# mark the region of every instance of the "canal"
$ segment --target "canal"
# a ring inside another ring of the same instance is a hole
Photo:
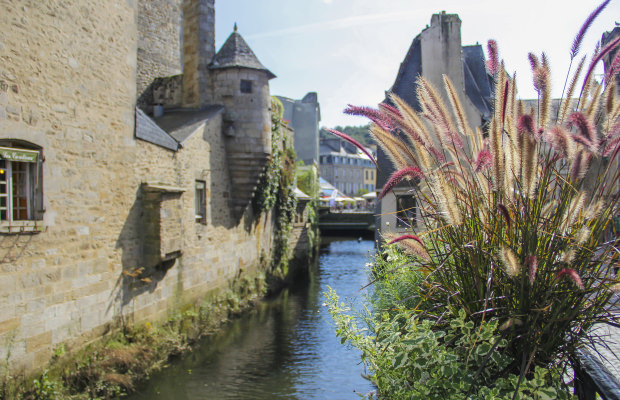
[[[231,323],[219,334],[204,338],[190,354],[151,379],[130,400],[171,399],[175,400],[222,399],[248,400],[277,399],[359,399],[358,393],[363,394],[373,390],[372,385],[361,376],[363,369],[358,351],[342,345],[335,335],[330,316],[322,305],[325,300],[323,294],[330,287],[336,290],[341,298],[353,298],[364,301],[359,289],[368,282],[365,266],[374,253],[374,241],[329,237],[323,239],[318,264],[312,268],[307,279],[284,291],[280,295],[262,302],[253,310]]]

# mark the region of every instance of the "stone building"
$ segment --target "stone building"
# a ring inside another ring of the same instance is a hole
[[[0,80],[0,359],[9,361],[10,367],[29,370],[44,365],[57,345],[82,345],[114,327],[120,319],[163,319],[170,311],[230,285],[237,278],[262,280],[263,261],[271,255],[272,222],[269,214],[257,220],[248,206],[261,172],[270,157],[271,134],[269,80],[275,76],[262,65],[236,29],[217,53],[214,42],[214,0],[85,0],[74,6],[28,0],[0,4]]]
[[[461,46],[461,21],[457,15],[443,12],[432,16],[430,25],[415,37],[401,65],[395,81],[390,91],[398,95],[416,110],[420,110],[416,94],[416,81],[419,76],[424,76],[445,97],[443,75],[448,75],[460,97],[468,122],[473,129],[491,118],[493,81],[486,71],[483,49],[480,45]],[[376,227],[379,234],[383,229],[393,232],[406,232],[411,225],[415,225],[418,211],[415,196],[411,195],[408,182],[402,182],[391,192],[378,202]],[[394,171],[394,166],[380,148],[377,154],[378,170],[377,175],[377,190],[381,190]]]
[[[276,96],[282,103],[284,107],[284,114],[283,118],[288,121],[295,132],[295,137],[294,146],[298,160],[302,160],[307,165],[319,164],[319,123],[321,119],[317,93],[315,92],[309,92],[300,100],[295,100],[281,96]]]
[[[338,138],[332,139],[322,139],[320,146],[320,176],[331,184],[341,192],[352,197],[357,195],[360,189],[365,189],[374,191],[374,179],[376,168],[368,156],[361,152],[353,145]]]

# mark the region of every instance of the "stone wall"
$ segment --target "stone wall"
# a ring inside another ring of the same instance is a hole
[[[38,233],[0,235],[0,359],[9,361],[12,368],[29,370],[44,366],[56,347],[63,343],[73,348],[94,339],[115,326],[121,315],[127,320],[165,317],[170,310],[228,285],[236,277],[259,273],[261,257],[269,258],[272,228],[269,216],[255,223],[250,208],[240,218],[231,218],[231,179],[222,131],[221,113],[205,123],[183,143],[183,148],[176,152],[134,138],[138,48],[137,1],[133,0],[84,0],[73,6],[57,0],[44,1],[25,0],[20,2],[0,2],[0,99],[0,139],[22,139],[43,148],[43,231]],[[207,182],[207,224],[196,222],[194,204],[196,179]],[[145,266],[148,241],[160,242],[158,262]],[[145,186],[164,187],[160,205],[150,203]],[[166,221],[144,220],[150,208]],[[269,112],[263,105],[251,115]]]
[[[138,0],[137,27],[138,31],[137,68],[137,83],[138,105],[146,109],[152,97],[152,83],[157,78],[180,74],[182,70],[182,0]]]

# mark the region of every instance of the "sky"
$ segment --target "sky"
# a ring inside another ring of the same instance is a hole
[[[570,61],[569,52],[574,38],[584,21],[603,0],[520,0],[508,2],[500,0],[267,0],[215,0],[217,50],[232,32],[234,24],[264,66],[278,77],[270,81],[271,94],[300,100],[307,92],[317,92],[321,110],[321,126],[366,125],[367,119],[342,114],[348,104],[376,107],[393,84],[400,66],[412,41],[430,22],[432,14],[443,11],[460,16],[462,45],[482,44],[486,54],[486,44],[489,39],[495,39],[508,72],[517,74],[519,97],[524,99],[537,97],[532,85],[532,76],[527,58],[529,52],[539,55],[544,51],[549,58],[552,76],[552,95],[560,97]],[[603,32],[612,30],[620,18],[620,0],[612,0],[588,31],[577,59],[586,54],[590,57]]]

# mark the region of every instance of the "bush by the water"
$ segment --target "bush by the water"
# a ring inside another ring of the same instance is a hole
[[[377,109],[351,106],[346,112],[369,117],[372,123],[369,131],[396,168],[379,197],[387,195],[396,185],[407,181],[419,204],[415,222],[404,236],[385,234],[386,246],[399,245],[409,258],[404,262],[382,261],[374,269],[376,284],[371,310],[364,318],[367,331],[359,330],[331,293],[331,309],[342,337],[361,349],[379,393],[388,398],[561,398],[574,389],[560,378],[578,372],[577,351],[600,340],[591,330],[598,323],[618,323],[620,317],[609,310],[609,301],[620,284],[613,272],[619,253],[614,241],[605,241],[619,206],[620,105],[615,77],[620,69],[620,56],[616,55],[602,83],[594,81],[593,68],[618,46],[620,37],[596,49],[589,64],[583,56],[573,73],[567,72],[567,92],[552,111],[550,69],[546,54],[529,56],[538,97],[533,108],[518,100],[516,78],[507,74],[495,41],[489,41],[488,73],[494,78],[494,111],[491,119],[484,127],[471,130],[458,95],[448,77],[444,76],[445,98],[449,99],[449,108],[431,82],[420,76],[416,86],[420,110],[415,110],[393,93]],[[592,21],[610,1],[606,1],[589,16],[572,44],[571,59],[576,61],[582,38]],[[348,141],[357,142],[338,132],[332,132]]]

